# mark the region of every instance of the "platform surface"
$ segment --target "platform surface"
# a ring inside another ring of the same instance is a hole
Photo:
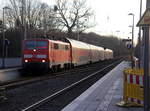
[[[115,104],[119,102],[122,100],[123,92],[123,74],[122,74],[124,69],[129,67],[129,63],[125,61],[122,62],[112,70],[105,76],[98,81],[83,93],[73,101],[65,107],[62,111],[144,111],[143,108],[144,107],[120,107]]]

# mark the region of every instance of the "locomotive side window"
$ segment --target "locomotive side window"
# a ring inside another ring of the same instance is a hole
[[[59,44],[59,49],[61,50],[65,50],[65,46],[61,44]]]
[[[65,50],[68,50],[69,48],[69,46],[65,45]]]
[[[59,49],[58,44],[55,43],[54,45],[54,49]]]
[[[69,46],[67,45],[60,44],[54,43],[54,49],[55,49],[59,50],[57,49],[62,50],[68,50],[69,48]]]
[[[28,49],[34,49],[34,43],[35,45],[34,41],[29,41],[25,42],[25,48]]]
[[[63,48],[63,47],[60,43],[59,45],[59,50],[62,50]]]

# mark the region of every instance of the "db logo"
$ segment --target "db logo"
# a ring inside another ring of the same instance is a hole
[[[147,17],[144,17],[144,22],[150,23],[150,17],[149,16],[145,16]]]

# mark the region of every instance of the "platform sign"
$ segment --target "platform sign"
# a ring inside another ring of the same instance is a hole
[[[150,8],[146,9],[146,10],[142,17],[138,23],[137,26],[142,27],[143,27],[143,31],[144,35],[143,33],[143,38],[147,39],[145,40],[144,41],[144,46],[143,46],[144,48],[146,43],[146,47],[149,47],[150,43]],[[148,53],[148,57],[146,57],[146,61],[149,61],[149,66],[148,64],[150,70],[150,59],[149,58],[150,54],[150,48],[145,48],[148,49],[149,49],[149,50],[143,52],[143,58],[144,56],[144,55]],[[144,66],[145,62],[144,64],[144,58],[143,61],[143,68],[145,68]],[[146,34],[144,30],[147,30],[147,32]],[[150,72],[148,75],[150,76]]]
[[[140,20],[137,25],[138,26],[144,26],[142,27],[150,26],[150,8],[148,8],[145,12]]]
[[[132,44],[128,44],[125,46],[129,49],[133,48],[132,47]]]
[[[148,31],[146,35],[145,32],[146,31],[143,31],[144,35],[143,34],[143,38],[146,38],[147,39],[148,37],[148,41],[146,40],[145,39],[144,44],[148,45],[146,46],[149,47],[150,41],[149,36],[150,38],[150,32],[149,34],[150,30],[150,8],[146,9],[146,10],[141,18],[138,23],[137,26],[142,27],[143,27],[143,30],[146,30],[145,28],[147,28]],[[149,53],[149,57],[150,56],[150,48],[148,48],[149,50],[144,52],[143,51],[143,56],[144,58],[144,53]],[[149,60],[149,70],[150,68],[150,58]],[[144,64],[145,64],[143,61],[143,66],[144,68]],[[150,72],[149,75],[150,77]],[[144,45],[143,47],[145,47]],[[144,62],[144,59],[143,60]]]

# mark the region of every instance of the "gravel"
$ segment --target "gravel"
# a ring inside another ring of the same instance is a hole
[[[19,111],[24,108],[31,105],[40,100],[50,95],[59,90],[64,88],[70,84],[71,84],[92,73],[93,71],[94,73],[96,69],[100,69],[103,65],[100,65],[100,63],[90,65],[93,66],[91,67],[95,66],[95,68],[91,69],[91,71],[87,70],[81,71],[76,71],[76,75],[74,72],[70,72],[70,74],[68,75],[60,76],[56,78],[50,78],[50,79],[37,82],[21,86],[14,89],[7,90],[4,92],[1,93],[5,93],[5,94],[8,99],[5,101],[0,100],[0,111]],[[52,107],[55,106],[52,111],[58,111],[61,109],[56,107],[56,103],[54,106],[52,102]],[[63,101],[58,102],[57,100],[57,105],[61,104]],[[81,92],[81,91],[83,92],[85,89],[78,92],[82,93]],[[70,94],[72,95],[76,95],[76,93],[74,94]],[[61,107],[64,107],[64,105],[61,105]],[[79,88],[82,89],[82,88],[83,87]],[[90,69],[90,67],[88,68]]]

